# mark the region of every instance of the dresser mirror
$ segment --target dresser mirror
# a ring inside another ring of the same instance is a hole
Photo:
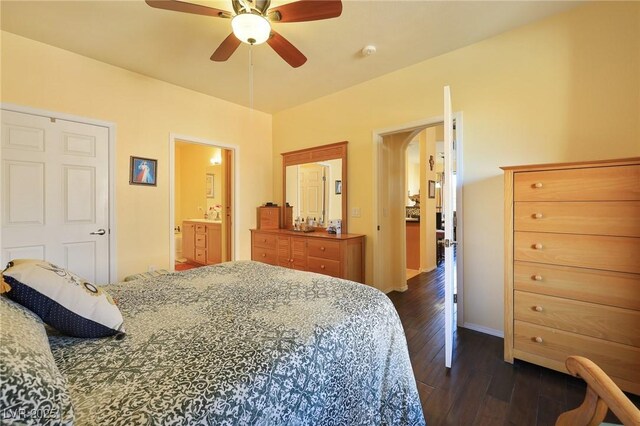
[[[340,219],[342,223],[342,233],[347,233],[347,141],[337,143],[284,153],[282,153],[283,161],[283,206],[282,211],[284,228],[291,229],[297,218],[312,222],[313,227],[326,228],[332,220]]]

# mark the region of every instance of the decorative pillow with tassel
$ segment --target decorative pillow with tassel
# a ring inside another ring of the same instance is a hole
[[[37,315],[47,324],[64,334],[75,337],[94,338],[116,335],[124,335],[123,318],[120,311],[109,294],[101,288],[74,274],[47,261],[30,259],[17,259],[10,262],[2,273],[4,281],[0,287],[0,293],[6,293],[7,297],[29,309]]]

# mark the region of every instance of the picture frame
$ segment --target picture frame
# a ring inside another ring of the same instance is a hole
[[[429,180],[428,183],[428,198],[435,198],[435,194],[436,190],[435,181],[431,180]]]
[[[215,198],[215,192],[214,187],[215,175],[207,172],[206,177],[206,197],[209,198]]]
[[[338,195],[342,194],[342,181],[340,180],[336,180],[335,183],[335,194]]]
[[[129,185],[157,186],[157,160],[153,159],[134,156],[130,156],[130,176]]]

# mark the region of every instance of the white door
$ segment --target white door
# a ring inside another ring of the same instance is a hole
[[[108,129],[104,127],[10,111],[2,110],[1,175],[2,222],[0,263],[4,266],[10,259],[23,258],[43,259],[65,268],[94,283],[105,284],[109,282],[109,252]]]
[[[301,210],[301,216],[305,219],[309,217],[319,220],[323,220],[324,216],[324,208],[326,173],[326,166],[314,164],[299,165],[299,181]]]
[[[444,90],[444,170],[443,195],[443,209],[445,236],[443,241],[444,245],[445,259],[445,366],[451,369],[452,359],[454,320],[455,316],[454,297],[456,277],[456,270],[454,263],[454,247],[457,243],[454,241],[453,214],[453,209],[455,193],[453,164],[454,160],[453,127],[453,122],[451,102],[450,87],[445,85]]]

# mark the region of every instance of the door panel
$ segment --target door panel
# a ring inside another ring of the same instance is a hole
[[[64,179],[63,183],[64,187],[63,201],[65,210],[64,215],[64,220],[66,224],[77,223],[81,222],[94,224],[96,221],[95,208],[96,204],[95,185],[95,168],[91,167],[85,167],[63,166]]]
[[[3,163],[4,177],[3,198],[5,202],[3,217],[6,225],[11,225],[15,226],[24,225],[44,225],[44,163],[38,162],[8,161],[6,159]]]
[[[3,264],[14,258],[40,258],[69,269],[84,278],[100,284],[109,283],[109,226],[108,129],[105,127],[2,110],[2,212],[2,245],[1,260]]]

